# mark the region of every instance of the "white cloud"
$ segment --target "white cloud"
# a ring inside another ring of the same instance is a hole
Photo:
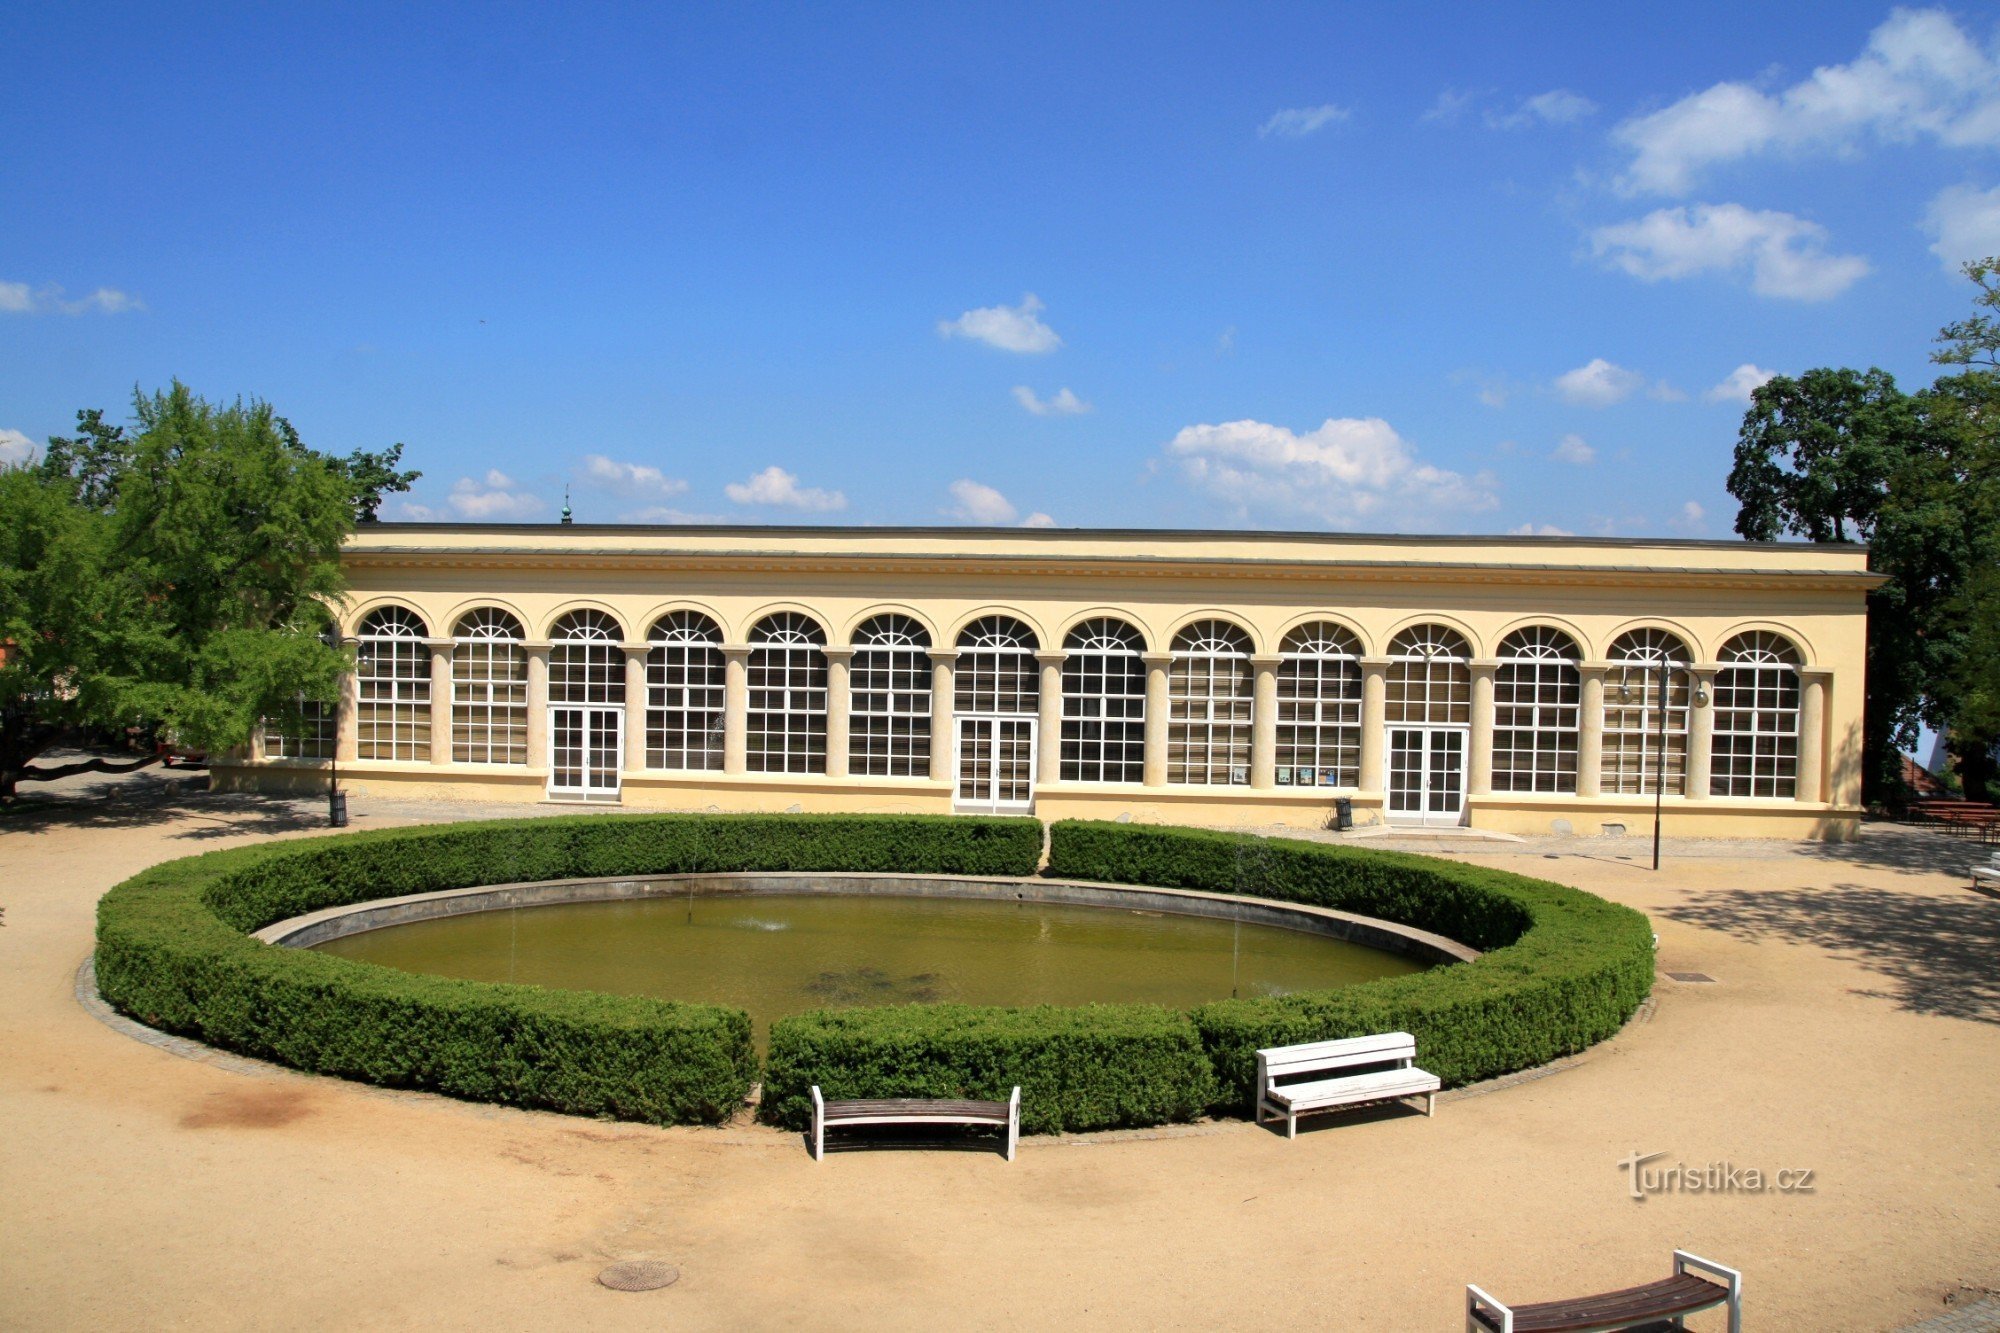
[[[1352,113],[1347,109],[1333,104],[1324,104],[1319,106],[1279,110],[1261,125],[1258,131],[1259,137],[1278,136],[1295,138],[1310,135],[1332,124],[1346,121]]]
[[[617,461],[601,454],[588,454],[582,460],[585,479],[596,485],[624,492],[636,492],[663,497],[683,493],[689,488],[685,480],[666,477],[660,469],[651,466]]]
[[[1750,272],[1752,290],[1760,295],[1807,301],[1825,300],[1838,295],[1871,270],[1863,256],[1827,253],[1827,230],[1818,224],[1780,211],[1756,211],[1731,203],[1658,209],[1642,218],[1596,229],[1588,238],[1595,258],[1644,281],[1683,278],[1706,272]]]
[[[1721,82],[1650,114],[1630,119],[1615,128],[1612,138],[1632,155],[1617,184],[1623,193],[1679,195],[1689,192],[1705,168],[1771,152],[1854,154],[1868,141],[1907,142],[1927,136],[1946,146],[2000,146],[2000,67],[1944,10],[1898,9],[1873,31],[1862,54],[1849,64],[1818,67],[1809,77],[1770,94],[1743,82]]]
[[[1479,90],[1460,90],[1448,88],[1441,91],[1433,105],[1419,117],[1419,124],[1455,125],[1469,109],[1479,101],[1483,95]]]
[[[1703,401],[1713,403],[1724,402],[1748,405],[1751,401],[1753,391],[1773,378],[1777,373],[1747,362],[1740,365],[1719,383],[1704,392]]]
[[[1553,384],[1556,393],[1566,402],[1575,405],[1601,408],[1616,404],[1646,385],[1646,377],[1642,374],[1616,365],[1601,358],[1595,358],[1588,363],[1558,376]]]
[[[1662,378],[1654,383],[1647,389],[1647,396],[1654,401],[1669,403],[1686,402],[1690,395]]]
[[[458,517],[474,520],[522,520],[532,517],[544,508],[543,502],[537,497],[520,489],[514,480],[498,470],[490,470],[481,478],[462,477],[454,485],[445,502]]]
[[[1667,521],[1669,529],[1681,535],[1690,536],[1700,536],[1706,532],[1706,512],[1703,506],[1694,501],[1687,501],[1675,516]]]
[[[1587,98],[1565,89],[1556,89],[1522,99],[1511,112],[1503,113],[1488,111],[1483,119],[1489,128],[1504,130],[1520,130],[1545,125],[1570,125],[1594,115],[1599,107]]]
[[[1561,537],[1574,535],[1570,530],[1548,524],[1525,523],[1508,530],[1508,535],[1519,536],[1538,536]]]
[[[1285,427],[1252,420],[1190,426],[1181,430],[1165,448],[1190,483],[1227,503],[1245,518],[1252,512],[1303,513],[1332,525],[1349,524],[1384,513],[1418,524],[1444,510],[1485,510],[1497,505],[1490,476],[1469,477],[1420,462],[1409,444],[1383,419],[1330,419],[1314,430],[1300,434]]]
[[[1040,398],[1027,386],[1015,386],[1012,391],[1014,397],[1024,409],[1037,416],[1082,414],[1091,411],[1091,405],[1082,400],[1067,387],[1062,388],[1053,396],[1045,400]]]
[[[24,314],[53,313],[72,315],[91,313],[117,314],[146,309],[144,303],[136,296],[114,288],[100,287],[80,298],[68,299],[61,286],[52,283],[31,289],[27,283],[0,281],[0,313]]]
[[[1038,315],[1046,306],[1034,293],[1026,293],[1018,306],[995,306],[968,310],[955,320],[940,321],[936,328],[941,336],[947,338],[961,337],[981,342],[1004,351],[1026,354],[1046,354],[1060,347],[1063,341]]]
[[[38,453],[33,441],[21,431],[9,428],[0,428],[0,466],[26,464]]]
[[[1039,511],[1030,514],[1022,520],[1020,526],[1030,528],[1052,528],[1057,526],[1056,521],[1049,514]]]
[[[1018,510],[1003,494],[993,487],[968,479],[960,479],[950,484],[949,490],[956,503],[950,510],[945,511],[947,515],[965,522],[989,526],[996,526],[1011,523],[1018,517]]]
[[[742,483],[730,483],[725,486],[725,493],[732,502],[743,505],[763,505],[789,508],[812,512],[826,512],[844,509],[848,504],[843,492],[799,487],[797,476],[773,464]]]
[[[1969,185],[1957,185],[1945,189],[1932,199],[1926,214],[1925,230],[1935,238],[1930,248],[1948,271],[1956,272],[1963,263],[2000,254],[2000,187],[1983,192]]]
[[[1572,433],[1563,436],[1554,447],[1551,456],[1559,461],[1579,466],[1586,466],[1594,463],[1596,459],[1596,450],[1579,435]]]

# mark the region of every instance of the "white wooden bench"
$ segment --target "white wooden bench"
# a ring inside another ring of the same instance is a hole
[[[1415,1039],[1409,1034],[1399,1032],[1258,1050],[1255,1122],[1264,1124],[1267,1112],[1286,1121],[1288,1138],[1295,1138],[1298,1114],[1366,1103],[1425,1097],[1425,1115],[1432,1115],[1441,1080],[1415,1066]],[[1372,1066],[1389,1066],[1356,1073],[1341,1073]]]
[[[1466,1333],[1590,1333],[1647,1327],[1669,1320],[1672,1328],[1683,1328],[1686,1314],[1726,1305],[1729,1333],[1740,1333],[1742,1273],[1676,1249],[1671,1277],[1636,1287],[1584,1297],[1509,1307],[1472,1284],[1466,1287]],[[1698,1276],[1691,1268],[1712,1276]]]
[[[1995,853],[1989,860],[1987,865],[1974,867],[1972,871],[1973,887],[1977,889],[1988,887],[2000,889],[2000,853]]]
[[[966,1100],[913,1099],[854,1099],[826,1101],[817,1085],[811,1087],[813,1110],[811,1149],[814,1160],[823,1159],[826,1130],[830,1127],[889,1124],[935,1124],[990,1125],[1004,1130],[1003,1151],[1006,1161],[1014,1158],[1019,1136],[1020,1087],[1015,1085],[1007,1102]]]

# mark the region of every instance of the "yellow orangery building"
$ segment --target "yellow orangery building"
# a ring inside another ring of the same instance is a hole
[[[337,623],[359,664],[339,707],[307,735],[269,733],[215,770],[218,787],[323,788],[335,762],[342,785],[379,794],[615,804],[626,808],[1017,813],[1209,824],[1325,825],[1343,797],[1359,824],[1461,825],[1524,834],[1638,830],[1662,790],[1670,831],[1687,835],[1845,836],[1857,821],[1867,569],[1862,547],[1698,541],[1035,529],[382,524],[364,526],[344,556],[352,589]]]

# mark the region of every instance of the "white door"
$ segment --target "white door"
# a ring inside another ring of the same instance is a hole
[[[959,717],[956,746],[957,787],[955,809],[962,812],[1005,814],[1022,814],[1032,810],[1036,765],[1036,718],[1032,716]]]
[[[551,799],[619,800],[625,720],[623,708],[591,705],[557,705],[550,708],[550,775],[548,793]]]
[[[1388,734],[1388,776],[1387,813],[1390,820],[1400,823],[1455,826],[1463,822],[1467,731],[1461,728],[1431,727],[1390,727]]]

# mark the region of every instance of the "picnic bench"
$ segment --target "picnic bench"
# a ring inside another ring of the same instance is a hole
[[[1437,1076],[1415,1067],[1415,1039],[1410,1034],[1398,1032],[1258,1050],[1254,1115],[1257,1124],[1264,1124],[1267,1112],[1286,1121],[1288,1138],[1295,1138],[1298,1114],[1362,1104],[1425,1097],[1425,1115],[1434,1114],[1435,1097],[1442,1084]]]
[[[1962,799],[1935,798],[1918,800],[1910,803],[1907,814],[1910,820],[1922,826],[1959,836],[1977,837],[1986,842],[2000,841],[2000,808],[1990,804]]]
[[[1726,1304],[1729,1333],[1741,1333],[1741,1272],[1675,1249],[1672,1276],[1644,1285],[1590,1296],[1510,1307],[1470,1283],[1466,1290],[1466,1333],[1588,1333],[1631,1328],[1670,1319],[1677,1329],[1688,1314]],[[1724,1280],[1720,1283],[1687,1270],[1695,1269]]]
[[[830,1127],[891,1124],[960,1125],[990,1125],[1004,1130],[1003,1153],[1006,1160],[1013,1160],[1019,1137],[1020,1086],[1014,1086],[1008,1101],[921,1099],[865,1099],[825,1100],[818,1085],[811,1086],[813,1111],[811,1148],[814,1160],[823,1159],[826,1130]]]

